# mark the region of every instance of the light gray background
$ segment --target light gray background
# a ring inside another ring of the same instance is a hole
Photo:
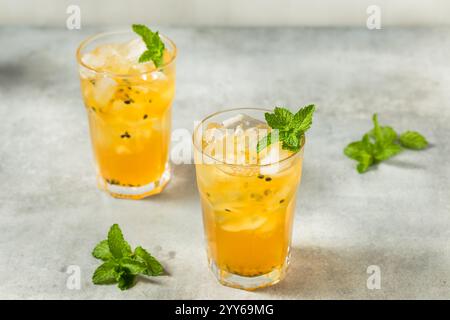
[[[86,116],[81,99],[74,53],[78,44],[87,36],[110,27],[83,28],[80,32],[65,30],[63,21],[61,26],[43,27],[4,26],[0,28],[0,107],[2,141],[0,148],[0,298],[73,299],[87,298],[162,299],[234,298],[238,299],[299,298],[369,298],[449,298],[450,264],[449,179],[450,93],[449,28],[408,28],[388,27],[378,31],[370,31],[363,27],[341,28],[223,28],[157,27],[176,41],[179,48],[177,87],[173,119],[174,128],[192,128],[194,121],[225,106],[288,106],[293,109],[308,103],[316,103],[318,108],[306,148],[302,183],[299,191],[294,233],[292,263],[286,279],[279,285],[255,292],[247,292],[223,287],[216,282],[206,265],[200,209],[193,167],[189,165],[174,166],[174,177],[163,194],[140,201],[116,200],[96,189]],[[145,246],[163,263],[171,275],[139,282],[135,288],[123,293],[113,286],[94,286],[89,279],[99,262],[89,255],[96,243],[104,238],[112,223],[119,223],[131,244]],[[414,129],[423,133],[433,145],[424,152],[408,151],[362,175],[356,173],[353,162],[343,156],[342,151],[347,143],[358,138],[371,127],[370,116],[378,111],[381,123],[391,125],[400,131]],[[68,265],[79,265],[82,273],[82,290],[66,289]],[[381,266],[382,290],[367,290],[368,265]]]
[[[320,0],[313,1],[303,0],[130,0],[122,1],[100,0],[93,1],[89,0],[0,0],[0,24],[9,25],[64,26],[66,17],[66,10],[69,5],[79,5],[84,26],[126,25],[139,22],[150,24],[178,26],[364,26],[367,18],[366,11],[370,5],[378,5],[382,11],[382,21],[385,26],[433,26],[450,24],[450,2],[446,0]]]

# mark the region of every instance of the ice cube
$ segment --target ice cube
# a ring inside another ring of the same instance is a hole
[[[279,142],[277,142],[267,147],[267,152],[260,160],[260,164],[264,165],[271,164],[278,162],[288,157],[292,154],[292,152],[284,149],[282,148],[282,144]]]
[[[131,63],[137,63],[139,59],[143,52],[144,52],[148,49],[147,48],[145,44],[142,40],[142,39],[137,38],[123,45],[122,52],[125,58]]]
[[[105,68],[118,58],[120,55],[117,48],[117,45],[109,44],[99,46],[91,52],[84,55],[84,62],[93,68]]]
[[[217,128],[211,128],[206,130],[203,137],[204,137],[204,141],[209,144],[215,141],[216,140],[222,140],[225,135],[225,134],[224,130]]]
[[[245,114],[240,114],[224,120],[223,121],[222,123],[225,128],[230,129],[235,129],[240,125],[244,130],[250,128],[257,127],[258,125],[262,125],[265,123],[264,122],[249,116]]]
[[[145,43],[140,39],[135,39],[122,45],[120,51],[127,63],[130,68],[130,72],[133,72],[142,74],[141,78],[145,81],[167,80],[166,74],[158,71],[149,73],[147,73],[156,68],[152,61],[150,61],[143,63],[139,63],[139,58],[147,49]]]
[[[239,124],[242,120],[244,116],[243,114],[239,114],[237,115],[232,117],[224,120],[223,121],[222,123],[225,128],[233,128]]]
[[[106,44],[104,45],[98,46],[92,53],[96,54],[98,57],[104,60],[104,64],[110,58],[116,56],[121,56],[120,51],[120,46],[116,44]]]
[[[258,233],[274,232],[273,231],[278,229],[279,230],[278,228],[280,228],[279,223],[280,225],[280,221],[281,220],[272,218],[271,220],[269,217],[263,225],[262,224],[258,230]]]
[[[96,69],[101,67],[105,64],[106,60],[102,55],[91,53],[87,53],[83,55],[81,61],[86,65],[92,68]]]
[[[116,148],[116,153],[120,155],[124,155],[131,154],[131,150],[125,146],[123,145],[118,145]]]
[[[255,127],[254,127],[246,130],[245,129],[245,134],[247,138],[248,144],[249,151],[256,150],[259,140],[266,136],[269,130],[265,129],[259,129]]]
[[[259,120],[243,114],[239,114],[227,119],[220,124],[209,124],[203,136],[203,144],[205,152],[216,159],[227,164],[233,164],[238,166],[224,166],[219,168],[230,175],[242,175],[246,176],[257,175],[259,172],[259,167],[255,166],[258,162],[257,146],[259,139],[267,134],[267,125],[263,122]]]
[[[234,135],[237,136],[241,136],[245,134],[245,132],[241,124],[239,124],[234,130]]]
[[[217,165],[217,168],[223,172],[228,175],[235,176],[248,176],[246,177],[256,176],[259,172],[259,168],[256,166],[241,166],[237,165],[219,164],[221,165]]]
[[[220,226],[223,230],[230,232],[251,231],[256,229],[262,226],[268,218],[260,215],[238,215],[235,217],[230,217],[223,222]],[[232,211],[228,215],[233,215],[233,209],[229,209]]]
[[[267,152],[260,160],[261,167],[260,168],[260,173],[264,175],[270,175],[275,174],[284,169],[285,169],[286,165],[290,165],[286,162],[286,163],[280,161],[287,158],[293,153],[289,151],[282,149],[280,141],[276,143],[269,146]]]
[[[167,76],[162,72],[160,71],[156,71],[151,73],[151,78],[154,82],[155,81],[167,80]]]
[[[108,77],[102,77],[96,81],[96,85],[94,91],[94,98],[98,104],[102,106],[106,106],[109,102],[115,93],[116,89],[116,81]]]
[[[86,79],[91,79],[95,78],[96,75],[94,71],[91,70],[86,68],[86,67],[80,65],[79,68],[79,73],[81,77],[81,78]]]

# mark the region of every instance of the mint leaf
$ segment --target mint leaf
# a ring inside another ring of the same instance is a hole
[[[381,139],[384,143],[389,144],[390,144],[396,141],[397,137],[397,135],[396,131],[392,128],[388,126],[380,126]],[[368,132],[369,135],[371,139],[376,140],[373,128],[372,130]]]
[[[281,130],[286,128],[292,120],[294,116],[289,110],[283,108],[277,107],[275,107],[274,112],[275,113],[265,113],[265,118],[269,126],[274,129],[279,129]]]
[[[141,63],[142,63],[152,60],[153,54],[154,53],[148,50],[146,50],[146,51],[142,53],[142,54],[139,58],[138,62]]]
[[[135,284],[137,276],[130,273],[129,270],[120,266],[116,266],[116,276],[115,283],[117,283],[119,289],[124,290],[131,288]]]
[[[122,290],[126,290],[130,288],[135,285],[136,280],[136,276],[126,272],[122,271],[117,281],[118,283],[118,287]]]
[[[374,160],[372,154],[373,146],[369,139],[369,135],[365,135],[362,141],[358,141],[350,143],[344,150],[344,154],[353,159],[358,161],[357,170],[359,173],[363,173],[367,171],[369,167],[373,164]]]
[[[293,151],[291,152],[296,152],[300,150],[300,145],[293,145],[286,142],[283,142],[282,144],[282,148],[286,150]]]
[[[362,139],[361,141],[364,152],[364,153],[369,154],[373,159],[373,155],[375,152],[376,148],[376,144],[371,141],[369,134],[365,134]],[[374,161],[370,162],[373,163],[373,162]]]
[[[294,151],[294,152],[298,150],[300,147],[300,141],[301,137],[294,132],[287,135],[286,134],[286,138],[282,141],[282,148],[286,150]]]
[[[92,280],[94,284],[111,284],[116,282],[117,273],[116,268],[118,267],[117,263],[111,260],[106,262],[105,262],[96,269],[93,275]]]
[[[106,240],[104,240],[97,244],[97,245],[92,252],[92,254],[95,258],[100,259],[105,261],[109,260],[113,257],[111,253],[109,248],[108,241]]]
[[[123,268],[127,269],[128,273],[133,274],[131,275],[145,274],[147,268],[146,264],[137,260],[136,260],[132,258],[126,257],[121,259],[119,265]]]
[[[402,146],[409,149],[417,150],[421,150],[427,147],[428,143],[424,136],[423,136],[419,133],[415,131],[406,131],[400,135],[400,139],[399,139]]]
[[[275,107],[274,109],[274,113],[280,122],[286,125],[290,125],[288,124],[293,120],[294,114],[289,110],[285,108],[279,107]]]
[[[372,118],[374,126],[373,133],[374,136],[376,141],[379,143],[382,143],[383,141],[383,137],[380,126],[379,127],[378,121],[377,114],[374,114]]]
[[[312,119],[315,108],[315,106],[313,105],[309,105],[299,110],[294,116],[291,125],[291,127],[293,127],[295,131],[299,131],[304,132],[308,130],[311,127],[312,123]]]
[[[313,114],[315,110],[315,105],[309,105],[300,109],[295,115],[286,108],[276,107],[273,113],[265,113],[265,118],[268,125],[273,129],[278,131],[278,139],[273,139],[271,133],[270,133],[259,141],[257,145],[257,152],[259,152],[273,143],[277,141],[282,142],[282,149],[289,150],[295,152],[300,149],[304,140],[304,133],[311,127]]]
[[[111,227],[108,234],[108,242],[109,248],[114,258],[122,258],[122,257],[131,255],[132,252],[130,246],[125,240],[123,236],[122,232],[117,224],[115,224],[111,226]]]
[[[362,153],[365,153],[365,150],[364,145],[362,141],[357,141],[349,144],[344,150],[344,154],[348,157],[355,160],[359,161],[360,157]]]
[[[138,260],[144,263],[145,263],[147,270],[143,273],[150,276],[157,276],[162,274],[164,270],[162,265],[149,253],[143,248],[139,246],[135,249],[134,254]]]
[[[139,58],[139,63],[146,62],[152,60],[156,67],[162,66],[163,60],[163,56],[165,47],[164,43],[161,39],[158,32],[152,32],[149,28],[144,25],[137,24],[133,24],[132,27],[133,31],[139,35],[142,39],[146,45],[147,49]]]
[[[397,144],[390,144],[381,149],[378,149],[376,153],[375,152],[374,157],[377,161],[381,161],[386,160],[396,155],[402,151],[402,147]]]
[[[152,42],[154,34],[147,26],[139,24],[133,24],[132,26],[132,30],[139,35],[143,39],[144,43]]]
[[[373,164],[373,156],[366,152],[364,152],[360,154],[360,157],[359,162],[357,166],[357,170],[359,173],[363,173],[367,171],[369,167]]]
[[[273,143],[275,143],[275,141],[272,141],[272,133],[268,133],[267,135],[260,140],[258,141],[257,146],[257,153],[258,153],[268,146]]]

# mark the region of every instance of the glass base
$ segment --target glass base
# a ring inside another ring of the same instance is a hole
[[[99,188],[107,192],[112,196],[116,198],[128,199],[132,199],[137,200],[153,195],[161,193],[169,181],[171,177],[170,167],[167,163],[165,170],[162,175],[160,179],[152,182],[143,186],[135,187],[131,187],[123,186],[115,184],[108,183],[105,179],[99,176],[98,179]]]
[[[209,259],[209,265],[211,270],[221,284],[229,287],[246,290],[250,291],[274,285],[284,279],[289,263],[289,255],[282,267],[277,267],[268,273],[252,277],[235,274],[229,272],[224,270],[219,269],[215,262],[211,259]]]

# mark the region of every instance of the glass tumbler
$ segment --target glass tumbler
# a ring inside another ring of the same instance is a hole
[[[202,145],[202,134],[210,127],[241,114],[245,114],[259,120],[264,120],[264,113],[270,110],[242,108],[219,112],[207,117],[195,128],[193,136],[195,165],[198,188],[200,194],[209,266],[220,283],[232,287],[250,290],[275,284],[284,278],[289,261],[291,237],[294,219],[297,189],[301,179],[303,155],[303,149],[274,163],[266,164],[233,164],[206,154]]]
[[[165,45],[166,50],[163,64],[157,68],[142,71],[136,70],[122,72],[118,63],[116,72],[105,71],[101,68],[95,68],[85,63],[82,56],[99,48],[104,51],[112,44],[125,44],[138,38],[136,34],[130,31],[98,34],[82,42],[77,51],[81,90],[89,122],[91,142],[95,159],[99,187],[115,197],[122,198],[138,199],[161,192],[170,179],[169,157],[168,156],[171,132],[171,107],[175,89],[175,71],[176,45],[164,35],[160,36]],[[115,71],[115,55],[107,61]]]

